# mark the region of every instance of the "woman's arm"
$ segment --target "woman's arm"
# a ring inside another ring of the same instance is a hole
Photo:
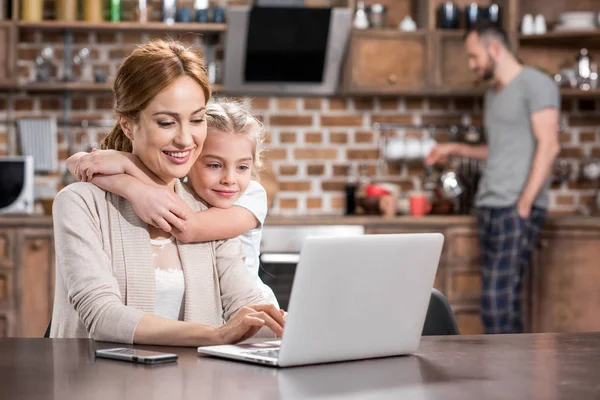
[[[272,322],[273,318],[269,316],[270,310],[265,311],[249,308],[237,314],[229,324],[219,327],[170,320],[147,314],[137,309],[124,305],[121,298],[118,283],[112,273],[111,261],[108,256],[102,249],[102,230],[98,216],[91,212],[94,208],[94,201],[90,190],[87,200],[85,191],[77,192],[68,187],[59,193],[54,200],[53,212],[57,263],[57,273],[64,282],[70,304],[76,311],[92,338],[102,341],[164,345],[198,346],[225,343],[226,338],[231,343],[266,325],[278,330],[279,325]]]

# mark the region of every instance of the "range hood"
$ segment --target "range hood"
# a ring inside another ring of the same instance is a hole
[[[344,59],[351,29],[352,11],[348,8],[261,7],[240,6],[227,8],[228,28],[225,43],[225,59],[224,86],[227,93],[242,95],[332,95],[337,92],[342,64]]]

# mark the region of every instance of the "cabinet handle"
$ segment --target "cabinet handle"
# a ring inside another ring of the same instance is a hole
[[[398,78],[396,74],[390,74],[388,77],[388,83],[392,85],[396,84],[398,80]]]
[[[32,241],[30,245],[30,249],[33,251],[41,250],[43,241],[42,239],[37,239],[33,241]]]

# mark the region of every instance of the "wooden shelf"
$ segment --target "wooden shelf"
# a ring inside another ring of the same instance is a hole
[[[427,35],[427,30],[421,29],[414,31],[410,32],[402,31],[398,29],[390,28],[383,28],[379,29],[353,29],[352,35],[356,37],[385,38],[398,38],[404,37],[408,38],[413,37],[421,37]]]
[[[15,21],[9,20],[0,20],[0,28],[3,28],[12,27],[16,25]]]
[[[7,82],[4,86],[0,80],[0,88],[9,89],[16,89],[31,92],[59,92],[63,91],[84,92],[112,92],[112,83],[110,82],[105,83],[85,82],[51,82],[37,83],[37,82],[19,85],[17,85],[12,82]],[[223,85],[213,85],[213,92],[221,93],[224,89]]]
[[[596,99],[600,98],[600,89],[595,89],[587,91],[576,89],[562,88],[560,92],[562,97],[575,98],[587,98]]]
[[[570,46],[578,49],[587,45],[600,45],[600,29],[596,29],[594,30],[568,31],[554,31],[539,35],[519,35],[520,44],[523,45],[548,46]]]
[[[143,23],[131,22],[125,22],[113,23],[109,22],[91,23],[83,21],[67,22],[49,20],[39,22],[19,21],[18,25],[21,29],[40,30],[87,30],[92,31],[96,30],[129,31],[160,31],[183,32],[224,32],[227,28],[227,24],[208,23],[204,24],[200,23],[176,23],[171,25],[158,22]]]
[[[482,87],[481,89],[475,88],[468,89],[454,88],[445,89],[429,88],[411,89],[409,88],[403,89],[391,89],[383,93],[380,89],[376,90],[370,90],[366,89],[345,91],[340,94],[347,96],[379,96],[384,97],[397,96],[402,97],[402,96],[425,97],[479,97],[483,95],[485,91]]]
[[[15,82],[10,80],[0,80],[0,89],[11,89],[15,87]]]
[[[438,29],[434,31],[439,37],[450,38],[455,38],[462,39],[466,33],[466,30],[462,29]]]

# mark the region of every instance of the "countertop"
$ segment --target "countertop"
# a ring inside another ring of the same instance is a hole
[[[388,218],[380,216],[347,216],[325,215],[285,216],[268,216],[264,225],[268,226],[348,225],[360,225],[374,227],[382,226],[425,227],[470,226],[475,225],[475,217],[467,215],[412,217],[410,216],[400,216]],[[570,216],[554,216],[550,215],[547,218],[545,227],[550,228],[581,229],[600,229],[600,217]],[[0,215],[0,227],[52,227],[52,216],[30,216],[24,215],[16,216]]]

